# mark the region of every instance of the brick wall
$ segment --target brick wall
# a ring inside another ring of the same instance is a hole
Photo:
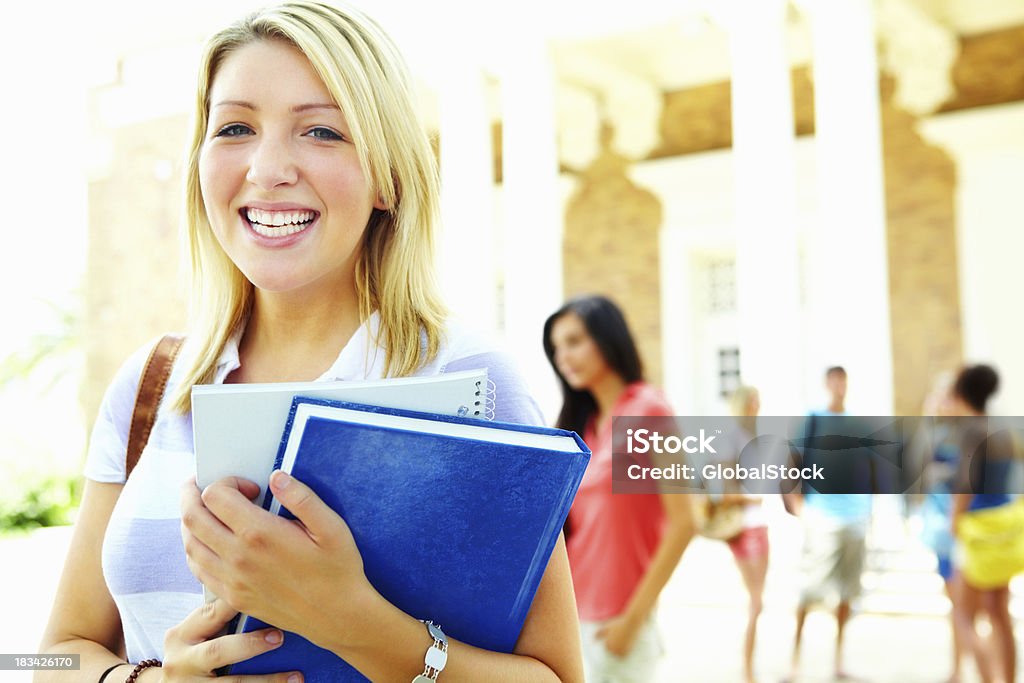
[[[581,294],[602,294],[608,296],[622,308],[639,347],[647,379],[658,384],[662,383],[659,246],[658,241],[662,218],[661,203],[655,195],[633,184],[626,175],[629,162],[606,147],[589,168],[582,172],[580,188],[570,199],[566,212],[563,249],[565,297]]]
[[[896,414],[920,414],[923,400],[937,374],[945,370],[954,370],[962,361],[962,348],[957,261],[955,192],[956,186],[956,163],[942,150],[927,143],[916,131],[917,118],[894,106],[891,100],[892,80],[885,76],[882,85],[882,117],[890,292],[893,361],[894,407]]]
[[[82,404],[89,421],[96,414],[102,395],[120,364],[141,345],[159,335],[184,328],[185,306],[179,271],[179,228],[182,158],[188,123],[185,115],[131,125],[109,132],[114,151],[108,174],[89,183],[89,239],[86,280],[86,375],[82,388]]]

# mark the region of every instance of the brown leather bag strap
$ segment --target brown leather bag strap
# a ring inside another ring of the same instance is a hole
[[[166,335],[156,344],[147,361],[140,380],[131,422],[126,453],[126,481],[134,469],[146,445],[176,357],[184,341],[184,337],[173,335]]]

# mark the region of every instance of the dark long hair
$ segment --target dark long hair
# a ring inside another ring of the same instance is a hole
[[[990,365],[978,364],[962,368],[957,377],[953,388],[953,392],[979,413],[985,413],[988,400],[999,389],[999,375]]]
[[[557,427],[582,434],[588,420],[597,410],[596,402],[590,391],[573,389],[557,369],[554,358],[555,350],[551,338],[551,332],[555,322],[566,314],[573,313],[580,318],[587,332],[595,342],[608,366],[628,384],[643,379],[642,363],[633,338],[621,310],[608,298],[598,295],[588,295],[571,299],[549,316],[544,325],[543,334],[543,344],[546,355],[559,380],[563,395],[563,404],[557,420]]]

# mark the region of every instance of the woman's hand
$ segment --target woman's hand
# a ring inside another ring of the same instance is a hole
[[[347,524],[302,483],[280,470],[271,476],[271,492],[298,520],[290,520],[274,515],[251,503],[260,491],[254,483],[231,477],[215,482],[201,493],[192,479],[182,490],[182,533],[189,568],[201,582],[233,608],[287,631],[297,632],[318,645],[353,641],[368,610],[383,601],[364,575],[362,560]]]
[[[282,641],[282,633],[276,629],[266,629],[244,634],[217,635],[238,612],[229,607],[225,601],[218,599],[194,610],[179,624],[166,632],[164,643],[164,661],[161,669],[157,669],[166,683],[216,677],[215,669],[242,661],[279,647]],[[303,679],[299,672],[284,672],[270,675],[246,676],[241,679],[255,683],[299,683]]]
[[[605,648],[612,654],[623,659],[629,654],[633,647],[640,630],[642,623],[624,614],[609,619],[596,633],[597,638],[604,641]]]

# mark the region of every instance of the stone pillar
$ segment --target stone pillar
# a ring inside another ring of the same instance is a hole
[[[456,315],[472,322],[479,329],[495,333],[498,323],[498,276],[494,240],[493,152],[489,117],[486,104],[486,83],[481,68],[461,52],[448,58],[445,78],[440,81],[440,156],[442,228],[438,262],[446,301]]]
[[[884,201],[878,73],[872,0],[809,0],[805,3],[812,22],[817,160],[818,219],[809,253],[809,281],[807,289],[813,321],[809,361],[822,367],[836,363],[847,367],[850,379],[847,407],[852,412],[864,414],[887,414],[893,410],[893,377],[888,265]]]
[[[516,36],[504,54],[506,61],[501,73],[502,125],[502,179],[504,278],[504,331],[506,340],[533,384],[554,380],[542,347],[542,328],[545,318],[562,303],[562,220],[558,191],[559,162],[557,157],[553,72],[547,44],[534,25],[523,18],[517,23],[513,12],[506,16],[513,23],[503,29]]]
[[[1017,296],[1024,288],[1024,272],[1021,268],[1021,254],[1024,250],[1024,207],[1020,200],[1019,182],[1024,170],[1024,103],[1014,103],[936,116],[922,122],[920,129],[925,138],[940,145],[951,154],[956,163],[958,179],[956,190],[956,239],[964,361],[968,363],[990,362],[1001,375],[1001,387],[990,405],[991,413],[1009,415],[1024,415],[1024,385],[1017,379],[1024,374],[1024,356],[1019,352],[1024,345],[1024,322],[1018,312]]]
[[[800,311],[794,149],[794,128],[790,71],[785,43],[787,0],[739,0],[731,4],[727,23],[730,35],[733,149],[736,183],[735,200],[737,307],[739,322],[741,380],[760,389],[763,411],[767,414],[791,414],[805,407],[800,394],[801,362]]]

